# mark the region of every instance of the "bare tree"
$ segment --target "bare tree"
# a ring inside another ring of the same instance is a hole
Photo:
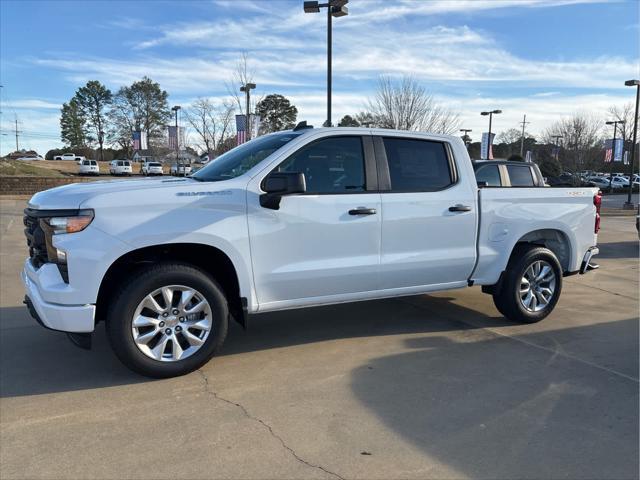
[[[223,100],[217,104],[206,98],[199,98],[187,109],[185,109],[185,117],[187,121],[193,129],[196,137],[194,143],[198,149],[210,155],[215,152],[219,153],[218,151],[227,138],[232,135],[232,130],[234,109],[233,100]]]
[[[634,122],[634,112],[635,108],[633,103],[629,102],[621,107],[617,106],[611,106],[608,110],[609,118],[606,120],[613,120],[624,121],[624,124],[618,124],[617,130],[623,139],[625,143],[632,141]]]
[[[545,143],[551,144],[555,144],[554,136],[562,136],[561,143],[564,147],[562,159],[565,167],[576,171],[587,166],[593,166],[597,161],[597,155],[601,152],[599,147],[601,140],[601,120],[593,115],[583,112],[578,112],[569,117],[564,118],[555,122],[543,133],[542,138]]]
[[[249,56],[247,52],[243,52],[236,65],[235,70],[230,80],[226,83],[226,87],[229,94],[233,99],[236,105],[238,113],[244,116],[246,108],[246,98],[244,93],[240,91],[240,87],[250,83],[254,83],[254,73],[250,67]],[[255,106],[262,98],[250,98],[250,111],[255,112]]]
[[[404,77],[398,81],[394,81],[391,77],[383,76],[379,78],[376,95],[366,103],[368,111],[381,128],[426,131],[437,133],[450,134],[458,130],[460,123],[459,115],[439,103],[413,77]]]

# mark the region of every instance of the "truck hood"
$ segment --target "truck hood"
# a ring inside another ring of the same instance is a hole
[[[99,181],[71,184],[57,187],[37,193],[29,200],[28,207],[36,209],[77,209],[84,202],[96,196],[109,193],[115,193],[173,187],[190,184],[200,184],[200,182],[188,178],[170,177],[159,179],[124,180]]]

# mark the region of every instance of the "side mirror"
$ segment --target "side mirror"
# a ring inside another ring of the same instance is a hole
[[[477,185],[479,188],[488,187],[488,182],[486,181],[477,181]]]
[[[262,183],[261,188],[266,192],[260,196],[260,203],[262,207],[278,210],[280,205],[280,201],[283,196],[288,195],[302,193],[306,192],[306,181],[304,173],[298,172],[271,172]]]

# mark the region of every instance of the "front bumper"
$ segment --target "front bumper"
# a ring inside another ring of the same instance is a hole
[[[29,276],[27,269],[31,267],[26,264],[21,274],[27,297],[25,301],[29,308],[31,315],[43,326],[50,329],[67,332],[87,333],[93,331],[95,326],[95,305],[61,305],[44,301],[40,292],[41,286]]]

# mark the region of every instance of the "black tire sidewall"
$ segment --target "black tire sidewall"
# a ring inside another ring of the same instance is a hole
[[[562,268],[557,258],[552,251],[543,247],[531,246],[519,249],[509,263],[505,280],[502,286],[500,297],[498,301],[504,310],[503,314],[512,320],[524,323],[535,323],[547,317],[554,309],[559,299],[562,288]],[[531,312],[524,307],[520,300],[520,280],[531,264],[539,260],[543,260],[551,266],[556,276],[556,287],[552,298],[547,307],[538,312]]]
[[[128,367],[134,371],[143,375],[158,378],[179,376],[195,370],[207,362],[221,346],[226,336],[228,325],[228,305],[222,290],[208,274],[190,265],[174,263],[162,263],[136,271],[116,297],[107,317],[106,328],[109,341],[118,358]],[[144,297],[153,291],[166,285],[183,285],[193,288],[205,296],[211,308],[213,317],[213,326],[205,343],[197,352],[183,360],[172,362],[160,362],[145,355],[135,344],[131,330],[131,325],[135,310]]]

